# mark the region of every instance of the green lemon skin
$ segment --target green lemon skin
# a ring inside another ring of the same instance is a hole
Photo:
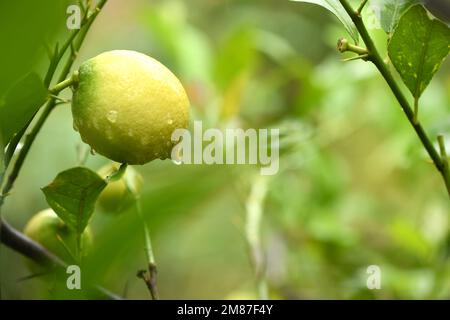
[[[73,261],[72,255],[75,255],[76,251],[76,233],[69,228],[56,214],[52,209],[46,209],[39,212],[31,218],[24,228],[24,234],[41,245],[67,263]],[[81,236],[81,244],[84,256],[91,250],[93,241],[92,240],[92,234],[89,225]],[[30,261],[29,266],[32,271],[38,271],[43,269],[35,263]],[[68,251],[66,247],[70,250],[71,254]]]
[[[137,164],[144,164],[155,159],[165,159],[170,157],[172,148],[174,144],[171,140],[172,133],[176,128],[187,128],[189,117],[189,101],[186,93],[181,83],[173,73],[158,61],[144,54],[138,52],[125,50],[113,50],[99,55],[83,63],[78,70],[78,82],[75,87],[72,103],[72,111],[75,130],[78,130],[83,141],[91,146],[94,151],[110,159],[120,163]]]
[[[132,167],[128,166],[123,176],[118,181],[109,182],[105,189],[103,190],[98,199],[98,203],[105,213],[116,214],[123,212],[134,204],[136,197],[141,191],[143,183],[143,177],[135,170]],[[115,163],[104,166],[97,173],[104,179],[119,168],[119,164]]]

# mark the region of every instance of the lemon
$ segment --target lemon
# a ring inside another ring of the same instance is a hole
[[[131,206],[136,201],[136,197],[142,189],[143,179],[141,175],[137,172],[132,167],[128,166],[123,176],[118,180],[109,182],[98,198],[98,202],[101,208],[107,213],[118,213],[122,212]],[[120,168],[118,163],[115,163],[104,166],[97,173],[103,178],[105,178]]]
[[[91,146],[93,150],[116,162],[132,164],[143,164],[156,159],[165,159],[170,157],[173,144],[171,137],[173,131],[178,128],[187,128],[189,116],[189,101],[183,86],[174,74],[157,60],[138,52],[125,50],[113,50],[99,55],[83,63],[78,70],[78,81],[75,87],[72,104],[72,112],[74,120],[74,128],[78,130],[83,141]]]
[[[24,228],[24,234],[35,241],[40,244],[52,253],[61,259],[66,262],[72,261],[76,251],[76,233],[67,226],[57,215],[52,209],[46,209],[39,212],[31,218]],[[88,253],[92,246],[92,234],[89,227],[87,227],[81,237],[81,245],[84,256]],[[29,267],[33,270],[38,270],[36,264],[32,263]]]

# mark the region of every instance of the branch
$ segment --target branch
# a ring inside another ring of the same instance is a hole
[[[431,142],[421,124],[415,120],[415,114],[409,103],[382,58],[377,49],[364,24],[362,17],[358,12],[353,10],[347,0],[339,0],[342,5],[352,20],[361,36],[367,48],[368,52],[367,60],[372,62],[377,68],[389,86],[403,110],[407,118],[423,145],[443,179],[446,186],[449,197],[450,197],[450,176],[449,172],[446,168],[445,163]]]
[[[49,90],[49,92],[55,99],[59,99],[57,95],[58,93],[68,87],[72,86],[76,86],[76,85],[78,82],[78,72],[76,71],[74,71],[71,77],[68,78],[57,84]]]
[[[157,272],[157,267],[154,263],[149,263],[148,267],[148,271],[146,270],[139,270],[137,273],[137,277],[143,280],[145,283],[150,293],[153,300],[159,300],[159,293],[157,285],[157,276],[156,278]]]
[[[15,180],[16,180],[30,148],[48,116],[54,108],[56,101],[53,97],[46,104],[43,111],[35,125],[31,131],[25,137],[22,149],[20,151],[15,161],[12,169],[8,176],[4,186],[3,187],[0,196],[2,199],[8,195],[14,184]],[[3,201],[0,201],[0,209],[2,204]]]
[[[356,12],[357,12],[358,15],[361,15],[362,11],[366,5],[368,1],[369,0],[363,0]]]
[[[10,226],[5,220],[1,219],[0,222],[0,242],[1,242],[13,250],[31,259],[39,264],[49,268],[60,269],[65,271],[67,264],[42,246]],[[101,299],[120,300],[120,297],[99,286],[91,286],[87,289],[89,293]]]
[[[152,247],[149,229],[143,216],[142,211],[139,195],[135,195],[135,200],[136,210],[143,226],[144,232],[144,238],[145,252],[148,266],[148,270],[139,270],[136,276],[144,281],[148,289],[153,300],[159,300],[159,292],[157,284],[157,266]],[[128,185],[129,192],[134,192]]]
[[[268,300],[268,287],[266,273],[266,259],[261,240],[261,222],[263,214],[264,201],[267,193],[267,183],[268,185],[267,177],[257,176],[252,183],[250,194],[246,202],[246,224],[245,233],[250,255],[250,259],[254,270],[259,299],[264,300]]]
[[[25,237],[13,229],[1,219],[1,209],[5,198],[13,187],[14,183],[18,176],[28,153],[37,135],[51,112],[56,105],[57,97],[51,96],[45,105],[44,109],[32,129],[25,137],[22,149],[21,148],[12,168],[8,175],[6,182],[3,184],[4,175],[0,177],[0,234],[1,242],[24,254],[27,253],[38,260],[42,259],[47,262],[56,262],[38,245],[30,245],[30,240]],[[59,56],[55,67],[52,61],[45,77],[45,85],[48,86],[53,78],[56,68],[68,47],[70,46],[71,50],[71,54],[64,65],[57,83],[63,82],[69,73],[74,61],[87,33],[95,19],[108,0],[100,0],[93,13],[88,18],[86,15],[84,26],[78,30],[72,33],[61,51],[57,52]],[[34,117],[28,123],[13,139],[8,146],[6,155],[5,172],[9,169],[10,161],[20,141],[26,132]],[[100,288],[95,289],[107,295],[107,291]]]
[[[440,151],[441,157],[443,164],[443,169],[444,173],[447,177],[450,176],[450,170],[448,160],[448,155],[446,149],[444,137],[443,135],[439,135],[438,138],[438,143]],[[448,190],[449,188],[450,190],[450,179],[448,179],[445,181],[447,185]]]
[[[3,200],[12,188],[28,153],[37,135],[56,104],[56,98],[52,96],[45,105],[44,109],[36,123],[29,134],[26,135],[23,146],[18,155],[11,172],[9,174],[7,180],[0,193],[0,209],[2,205]],[[96,17],[108,0],[101,0],[93,13],[87,19],[84,27],[78,30],[75,34],[76,36],[80,30],[82,30],[74,46],[71,54],[67,60],[58,79],[58,83],[65,81],[75,59],[77,52],[80,48],[85,37]],[[69,46],[76,40],[70,36],[69,40],[61,51],[62,55]],[[26,130],[22,130],[21,133],[24,134]],[[17,144],[20,139],[16,139]],[[0,185],[1,187],[1,180]]]
[[[72,30],[70,35],[62,47],[59,51],[54,53],[58,55],[56,58],[57,64],[63,57],[68,48],[72,45],[76,37],[77,37],[81,30],[85,30],[90,28],[90,26],[94,20],[105,4],[107,0],[103,0],[99,2],[99,3],[96,9],[91,15],[87,16],[89,10],[86,10],[81,24],[79,29]],[[54,69],[50,66],[45,76],[44,85],[49,86],[52,79],[56,70],[56,66]],[[80,5],[82,5],[82,1],[80,1]]]

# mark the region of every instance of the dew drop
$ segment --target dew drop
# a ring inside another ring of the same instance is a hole
[[[93,155],[97,154],[96,153],[96,152],[92,147],[90,150],[90,154]]]
[[[173,120],[171,119],[170,119],[167,121],[168,125],[172,125],[173,124]]]
[[[113,110],[110,110],[107,114],[106,116],[109,122],[114,123],[116,122],[117,118],[117,111]]]

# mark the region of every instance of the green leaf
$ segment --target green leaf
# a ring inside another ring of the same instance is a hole
[[[419,3],[419,0],[379,0],[371,2],[371,6],[373,10],[374,10],[380,21],[381,26],[386,33],[390,33],[394,30],[398,23],[402,15],[413,5]]]
[[[293,1],[300,2],[304,2],[318,5],[323,7],[333,13],[341,22],[347,30],[355,42],[358,43],[359,39],[359,34],[356,27],[350,17],[347,13],[344,8],[338,0],[290,0]]]
[[[23,129],[44,102],[47,96],[47,91],[40,77],[35,73],[29,73],[21,79],[8,90],[0,102],[0,145],[6,146],[13,136],[22,129]]]
[[[254,31],[245,26],[240,26],[232,32],[220,46],[218,53],[215,58],[214,67],[214,73],[215,81],[220,88],[225,91],[229,88],[236,79],[240,75],[253,67],[256,61],[255,40]]]
[[[66,38],[70,32],[66,26],[66,20],[68,16],[66,12],[68,5],[76,3],[78,1],[68,0],[22,0],[18,1],[0,1],[0,19],[1,43],[3,50],[0,50],[0,68],[1,72],[0,81],[0,96],[9,88],[11,84],[16,82],[25,74],[32,71],[42,74],[42,67],[47,65],[47,56],[46,47],[53,47],[54,42],[61,37]]]
[[[408,10],[402,17],[389,43],[388,48],[389,57],[405,83],[417,101],[448,54],[450,41],[450,30],[448,26],[439,20],[431,18],[423,6],[419,5],[415,5]]]
[[[81,235],[88,223],[94,211],[96,201],[100,193],[106,186],[106,182],[94,172],[86,168],[80,167],[76,167],[59,173],[52,183],[42,189],[50,206],[67,225]]]

